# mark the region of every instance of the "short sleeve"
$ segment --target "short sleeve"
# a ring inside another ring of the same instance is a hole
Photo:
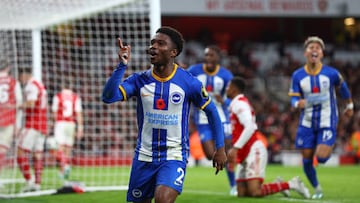
[[[76,96],[75,105],[75,112],[79,113],[82,112],[82,102],[80,97],[78,96]]]
[[[58,96],[56,95],[55,95],[52,100],[52,107],[51,105],[52,112],[56,112],[58,110],[59,100]]]
[[[26,101],[37,101],[39,92],[39,90],[36,85],[32,83],[28,83],[25,88]]]

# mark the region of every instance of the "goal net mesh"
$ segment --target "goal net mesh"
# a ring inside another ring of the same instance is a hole
[[[61,82],[70,81],[74,90],[82,99],[84,122],[84,137],[80,140],[76,140],[72,152],[70,181],[75,181],[84,184],[86,190],[101,190],[126,189],[129,175],[129,171],[137,134],[135,101],[123,103],[105,104],[100,100],[103,86],[117,64],[118,60],[117,51],[117,37],[121,37],[126,43],[132,45],[132,60],[127,75],[135,71],[144,70],[149,66],[146,53],[151,33],[150,0],[106,0],[102,1],[94,0],[1,0],[0,5],[0,52],[7,60],[11,68],[11,75],[18,78],[18,72],[20,68],[29,67],[33,68],[34,77],[42,80],[47,90],[48,96],[48,117],[49,137],[53,136],[53,123],[50,112],[52,97],[61,90]],[[30,195],[21,192],[21,188],[25,182],[16,163],[16,148],[17,142],[15,134],[13,143],[1,165],[0,174],[0,197],[14,197]],[[64,186],[64,180],[59,178],[58,165],[53,152],[56,146],[47,141],[44,162],[44,167],[41,186],[41,192],[47,191],[51,193]],[[40,60],[40,69],[35,69]]]

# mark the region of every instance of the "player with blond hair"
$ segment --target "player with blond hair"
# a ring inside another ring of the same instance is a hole
[[[315,156],[319,163],[326,163],[330,157],[336,140],[337,127],[339,118],[336,92],[339,91],[340,95],[347,103],[344,114],[349,117],[353,115],[354,103],[353,105],[351,94],[347,84],[338,70],[322,63],[324,55],[325,45],[322,39],[317,36],[309,36],[304,43],[304,55],[307,63],[293,72],[291,86],[289,92],[289,96],[291,96],[291,105],[295,108],[300,110],[300,119],[295,141],[296,147],[301,150],[303,161],[303,169],[308,179],[315,190],[314,194],[311,198],[318,199],[323,198],[323,191],[318,180],[315,168],[313,162]]]

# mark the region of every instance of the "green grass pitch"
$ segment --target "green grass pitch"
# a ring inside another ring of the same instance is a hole
[[[220,203],[240,202],[253,203],[257,202],[276,203],[288,202],[335,203],[351,203],[359,202],[360,194],[360,166],[325,167],[318,167],[317,170],[319,181],[321,182],[324,192],[324,198],[320,200],[309,200],[303,199],[300,195],[293,191],[290,198],[285,198],[280,194],[276,194],[262,198],[239,198],[229,196],[229,187],[225,171],[221,171],[218,175],[214,175],[215,170],[212,168],[206,168],[200,167],[188,168],[183,193],[177,199],[176,203]],[[55,195],[9,199],[0,199],[0,203],[60,203],[58,202],[75,203],[98,202],[105,203],[126,202],[126,191],[109,191],[107,192],[92,192],[80,194],[69,194]],[[313,193],[313,191],[303,172],[301,167],[285,167],[278,165],[268,165],[265,182],[272,182],[279,174],[286,180],[298,174]]]

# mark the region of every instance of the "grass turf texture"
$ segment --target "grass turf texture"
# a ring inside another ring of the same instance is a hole
[[[120,185],[127,186],[129,173],[129,167],[114,166],[110,167],[84,167],[74,166],[71,171],[70,178],[71,181],[77,181],[82,182],[86,184],[86,186],[110,186],[116,183]],[[61,188],[64,183],[64,180],[61,180],[58,175],[58,168],[54,167],[45,167],[43,172],[41,188],[44,190]],[[20,192],[21,189],[24,185],[24,183],[15,183],[16,192]],[[16,173],[15,177],[19,180],[23,179],[22,173],[21,175],[20,170],[16,169]],[[13,174],[8,168],[3,171],[8,170],[3,174]],[[6,185],[6,187],[13,187],[10,185]],[[93,174],[99,174],[97,175],[91,175]],[[10,191],[6,189],[5,191]],[[0,203],[2,203],[1,198]]]
[[[221,171],[216,177],[214,174],[215,170],[211,168],[201,168],[203,167],[188,168],[183,193],[177,199],[176,203],[219,203],[217,202],[227,203],[240,201],[249,203],[256,202],[278,203],[285,202],[310,202],[315,203],[319,202],[334,203],[346,203],[359,202],[360,192],[359,194],[360,180],[360,166],[323,167],[317,167],[318,177],[322,185],[324,192],[324,198],[320,200],[309,200],[303,199],[300,195],[293,191],[291,193],[291,198],[285,198],[280,193],[261,198],[239,198],[229,196],[229,187],[225,171]],[[64,202],[68,203],[91,202],[111,203],[118,202],[126,202],[126,191],[109,191],[107,192],[92,192],[80,194],[67,194],[33,197],[9,199],[0,199],[0,203],[53,203]],[[265,182],[271,182],[280,174],[286,181],[292,177],[299,175],[313,193],[313,190],[306,179],[301,167],[285,167],[278,165],[268,165]]]

